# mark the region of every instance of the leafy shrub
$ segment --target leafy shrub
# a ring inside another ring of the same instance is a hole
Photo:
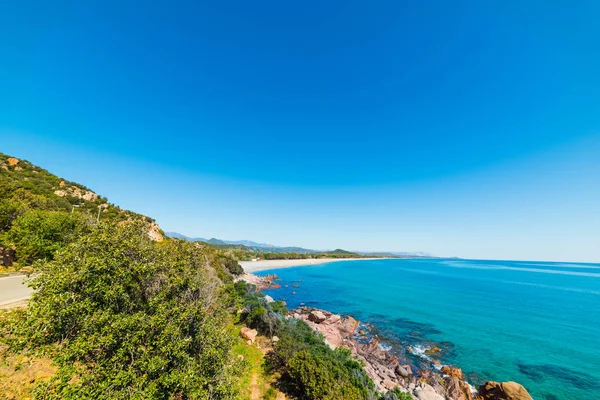
[[[387,392],[381,399],[382,400],[413,400],[413,398],[410,393],[402,391],[402,390],[397,387]]]
[[[349,359],[349,355],[341,349],[336,349],[335,351],[325,352],[311,351],[310,349],[301,351],[288,361],[287,373],[294,382],[297,389],[309,399],[316,399],[331,400],[336,399],[355,400],[368,399],[372,394],[372,390],[364,385],[354,373],[362,369],[358,364],[354,365],[355,362]]]
[[[283,319],[283,315],[275,310],[282,310],[280,303],[276,306],[275,303],[267,303],[262,293],[245,294],[244,301],[245,312],[242,316],[242,320],[250,327],[258,330],[260,333],[270,337],[276,334]]]
[[[264,400],[276,400],[277,398],[277,392],[274,388],[270,387],[265,393],[263,397]]]
[[[282,302],[267,303],[262,294],[256,292],[252,285],[236,283],[235,290],[242,296],[246,312],[243,317],[247,325],[268,336],[277,335],[279,339],[274,345],[274,350],[269,359],[269,368],[280,371],[282,378],[282,383],[301,398],[318,400],[336,400],[373,399],[377,398],[374,384],[366,374],[361,364],[353,359],[349,350],[341,348],[333,350],[325,343],[322,335],[316,332],[301,320],[285,317],[287,310]]]
[[[122,227],[102,223],[58,253],[53,261],[43,263],[40,275],[33,280],[34,294],[29,306],[26,333],[32,346],[59,343],[61,350],[55,361],[59,367],[59,372],[49,388],[40,388],[38,398],[81,399],[103,398],[118,399],[133,398],[172,399],[235,399],[231,350],[234,340],[226,328],[227,316],[220,300],[222,284],[216,276],[214,266],[207,263],[204,253],[196,246],[178,241],[157,244],[148,239],[141,224],[128,224]]]
[[[12,223],[12,227],[7,234],[7,240],[17,248],[17,256],[21,264],[26,263],[31,263],[36,260],[51,260],[56,252],[67,244],[76,239],[86,228],[83,220],[76,215],[55,211],[30,210],[21,215]]]
[[[7,231],[11,228],[13,221],[17,219],[18,216],[24,212],[23,208],[18,202],[7,199],[2,199],[0,202],[0,232]]]
[[[231,274],[236,275],[241,275],[245,272],[244,271],[242,267],[237,260],[229,256],[224,255],[220,255],[219,260],[223,265]]]

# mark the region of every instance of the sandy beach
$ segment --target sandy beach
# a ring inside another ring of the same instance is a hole
[[[286,268],[300,266],[319,265],[333,262],[361,260],[367,260],[382,259],[380,258],[323,258],[321,259],[304,259],[282,260],[271,260],[249,261],[241,261],[240,264],[246,273],[250,273],[260,271],[272,269]]]

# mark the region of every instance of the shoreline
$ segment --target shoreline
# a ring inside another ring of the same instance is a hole
[[[302,320],[315,331],[323,335],[326,343],[333,348],[343,347],[351,351],[355,358],[363,363],[363,367],[379,391],[385,393],[396,388],[408,393],[417,400],[502,400],[507,393],[515,394],[514,400],[533,400],[525,388],[517,382],[500,382],[490,381],[470,383],[468,378],[459,366],[442,363],[440,358],[442,350],[437,344],[432,342],[430,346],[412,346],[402,345],[398,342],[393,348],[383,344],[387,339],[376,334],[372,330],[377,328],[367,321],[356,320],[347,314],[336,314],[327,310],[306,306],[302,302],[299,308],[289,310],[289,317]],[[319,265],[339,261],[371,260],[384,258],[349,258],[345,259],[317,259],[271,260],[240,262],[244,268],[245,274],[237,278],[257,286],[258,290],[277,289],[282,286],[274,281],[280,279],[275,275],[258,276],[253,273],[266,270],[302,266]],[[417,364],[410,360],[409,354],[425,364]],[[258,268],[245,268],[249,264]]]
[[[368,257],[363,258],[341,258],[297,259],[268,260],[250,261],[240,261],[239,263],[243,268],[245,273],[251,273],[275,269],[291,268],[292,267],[305,266],[320,265],[334,262],[347,261],[374,260],[394,259],[387,257]]]

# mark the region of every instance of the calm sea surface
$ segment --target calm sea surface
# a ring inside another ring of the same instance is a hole
[[[296,308],[300,303],[352,316],[376,326],[379,335],[388,339],[388,344],[410,346],[416,353],[436,343],[443,349],[441,362],[460,366],[475,385],[487,380],[505,381],[512,380],[523,384],[536,400],[587,400],[600,399],[600,264],[497,261],[480,261],[445,259],[382,260],[346,261],[320,265],[262,271],[261,275],[276,273],[281,279],[281,284],[290,287],[266,291],[273,297],[286,299],[289,308]]]

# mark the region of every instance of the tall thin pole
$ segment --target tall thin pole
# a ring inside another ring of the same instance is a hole
[[[101,210],[101,206],[98,206],[98,212],[97,219],[97,223],[98,225],[99,221]]]

